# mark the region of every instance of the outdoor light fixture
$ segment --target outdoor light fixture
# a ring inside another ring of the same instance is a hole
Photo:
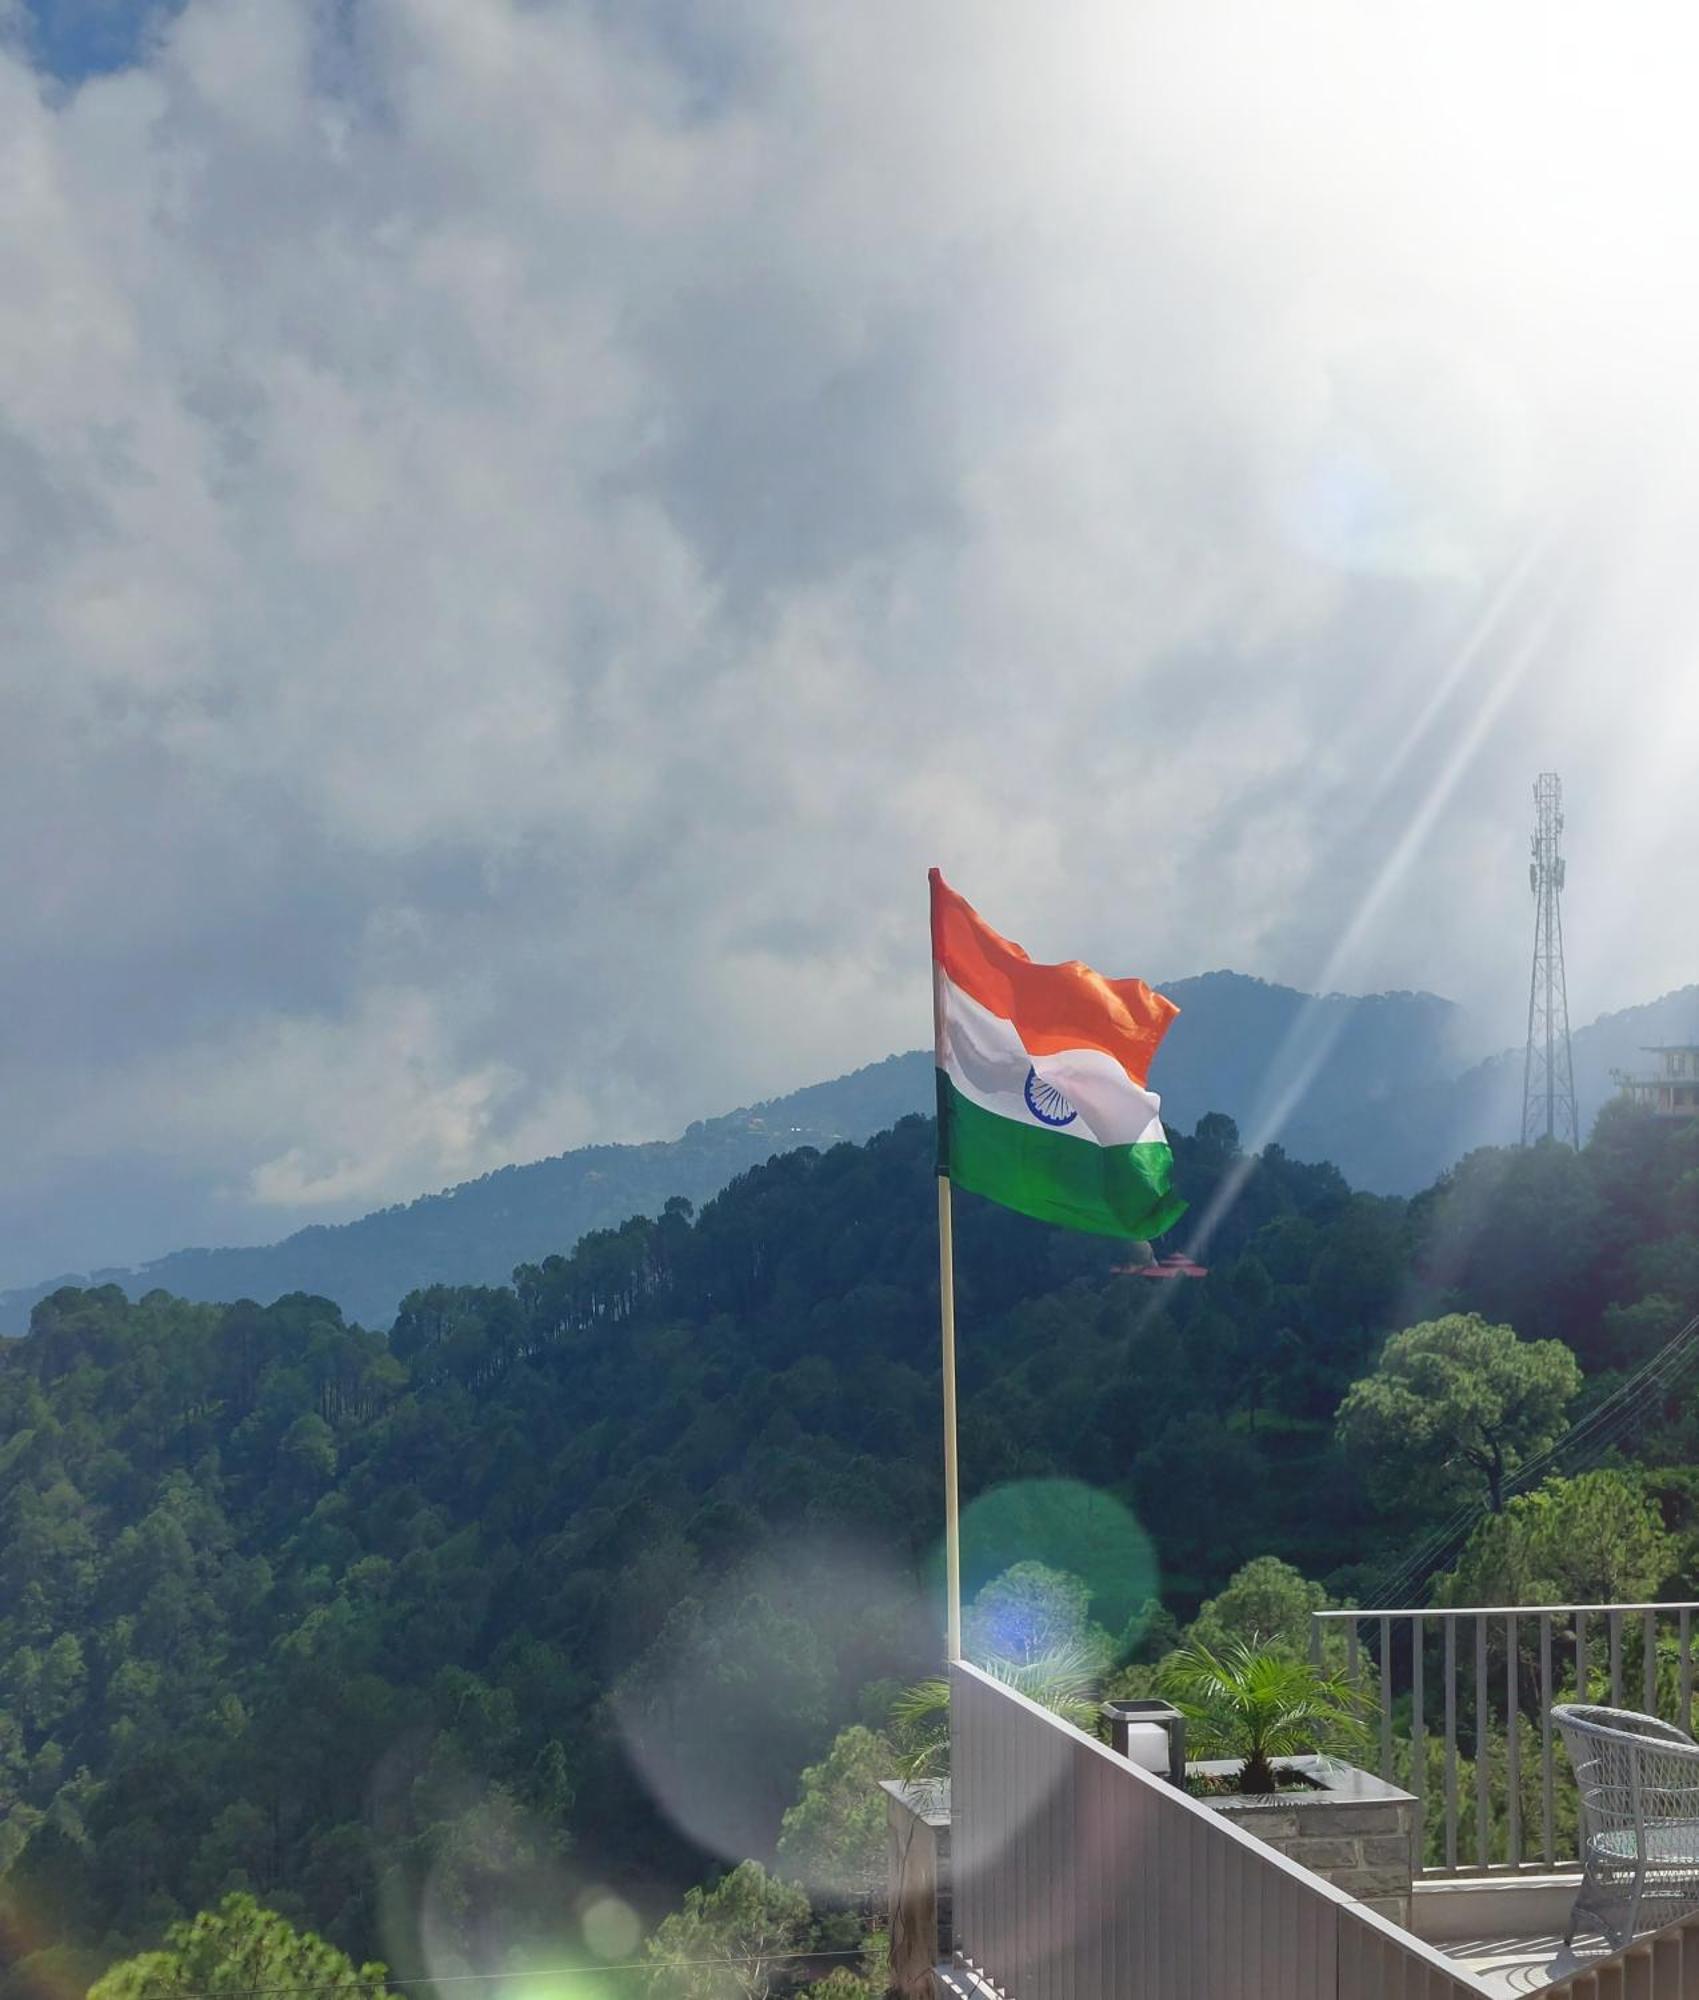
[[[1110,1740],[1113,1750],[1141,1768],[1164,1777],[1177,1786],[1184,1787],[1186,1767],[1186,1727],[1184,1715],[1170,1703],[1157,1699],[1108,1700],[1101,1705],[1101,1713],[1110,1725]]]

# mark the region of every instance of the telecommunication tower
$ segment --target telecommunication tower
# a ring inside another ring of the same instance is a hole
[[[1568,1014],[1560,901],[1566,873],[1560,842],[1564,825],[1561,784],[1557,773],[1540,773],[1534,788],[1536,819],[1529,878],[1535,901],[1535,928],[1525,1069],[1522,1141],[1524,1147],[1544,1138],[1579,1147]]]

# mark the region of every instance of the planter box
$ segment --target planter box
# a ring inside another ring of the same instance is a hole
[[[1304,1773],[1318,1787],[1263,1795],[1234,1794],[1200,1799],[1207,1808],[1230,1816],[1244,1830],[1407,1930],[1411,1923],[1415,1799],[1411,1795],[1361,1769],[1323,1756],[1304,1756],[1279,1761]],[[1233,1759],[1189,1763],[1190,1773],[1212,1776],[1232,1775],[1239,1767]]]

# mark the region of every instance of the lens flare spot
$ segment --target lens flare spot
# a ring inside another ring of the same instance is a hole
[[[766,1552],[728,1573],[711,1593],[679,1604],[657,1638],[616,1683],[612,1704],[629,1762],[663,1812],[699,1846],[727,1860],[772,1860],[784,1811],[794,1801],[800,1773],[828,1749],[848,1690],[890,1675],[915,1679],[934,1655],[935,1627],[922,1594],[886,1551],[801,1539]]]
[[[1083,1483],[1063,1478],[1013,1482],[979,1495],[962,1512],[963,1600],[970,1603],[980,1590],[1018,1563],[1036,1562],[1081,1580],[1090,1594],[1091,1616],[1116,1637],[1131,1630],[1159,1595],[1159,1565],[1150,1539],[1132,1512],[1118,1499]],[[941,1545],[935,1552],[930,1571],[941,1589],[945,1562]]]
[[[609,1962],[628,1960],[634,1956],[641,1941],[642,1925],[637,1913],[618,1896],[605,1892],[593,1896],[582,1912],[581,1923],[585,1946],[595,1956]]]
[[[496,1989],[504,2000],[616,2000],[610,1987],[591,1974],[545,1971],[532,1974],[518,1974],[510,1981],[500,1982]]]

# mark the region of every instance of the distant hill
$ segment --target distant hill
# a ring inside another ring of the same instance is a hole
[[[246,1297],[265,1304],[294,1291],[335,1299],[349,1318],[372,1327],[388,1327],[404,1294],[429,1283],[505,1283],[518,1263],[571,1248],[583,1234],[639,1213],[656,1214],[673,1195],[701,1204],[739,1174],[780,1152],[865,1139],[932,1101],[931,1056],[917,1053],[884,1061],[778,1099],[693,1124],[678,1139],[638,1144],[589,1146],[533,1163],[505,1167],[476,1179],[342,1224],[307,1226],[272,1246],[178,1250],[135,1268],[108,1268],[0,1293],[0,1334],[22,1333],[33,1305],[63,1285],[117,1283],[134,1299],[158,1288],[193,1301],[222,1302]]]
[[[1384,1182],[1371,1174],[1361,1175],[1361,1184],[1383,1191],[1409,1192],[1429,1182],[1458,1158],[1482,1145],[1514,1143],[1520,1137],[1525,1052],[1518,1048],[1497,1054],[1441,1084],[1399,1093],[1385,1108],[1376,1144],[1394,1171]],[[1572,1032],[1572,1050],[1581,1135],[1584,1140],[1602,1106],[1617,1094],[1616,1071],[1649,1074],[1657,1067],[1645,1048],[1668,1042],[1699,1042],[1699,986],[1687,986],[1649,1003],[1610,1014]],[[1343,1153],[1333,1155],[1351,1178],[1357,1179]]]
[[[135,1269],[101,1270],[0,1294],[0,1332],[22,1332],[32,1305],[65,1283],[118,1283],[134,1298],[156,1287],[199,1302],[250,1297],[264,1304],[296,1290],[328,1296],[364,1325],[387,1326],[402,1295],[425,1283],[504,1283],[516,1264],[569,1248],[584,1232],[659,1209],[674,1194],[700,1204],[738,1174],[779,1152],[864,1139],[934,1102],[930,1054],[917,1050],[755,1106],[694,1124],[677,1140],[589,1147],[487,1176],[338,1226],[314,1225],[268,1247],[179,1250]],[[1521,1052],[1464,1067],[1459,1009],[1427,993],[1314,997],[1230,971],[1164,983],[1182,1008],[1153,1074],[1173,1124],[1187,1130],[1209,1110],[1232,1115],[1248,1140],[1274,1138],[1297,1158],[1331,1160],[1358,1187],[1385,1193],[1413,1193],[1476,1145],[1514,1140],[1520,1118]],[[1603,1019],[1573,1037],[1584,1129],[1612,1090],[1611,1069],[1643,1066],[1640,1045],[1699,1033],[1699,986]]]
[[[1452,1004],[1421,993],[1311,999],[1279,987],[1262,987],[1231,974],[1213,974],[1167,987],[1184,1009],[1158,1058],[1165,1105],[1183,1119],[1187,1105],[1208,1103],[1232,1113],[1249,1142],[1272,1137],[1298,1158],[1331,1160],[1354,1186],[1378,1193],[1410,1194],[1430,1185],[1462,1156],[1481,1146],[1517,1143],[1521,1127],[1524,1051],[1519,1047],[1464,1066],[1457,1059],[1461,1018]],[[1604,1016],[1571,1034],[1582,1139],[1604,1103],[1616,1094],[1615,1072],[1651,1071],[1646,1045],[1699,1039],[1699,986],[1689,986],[1643,1005]]]
[[[1353,1185],[1377,1192],[1410,1192],[1432,1181],[1439,1166],[1401,1142],[1402,1122],[1387,1120],[1391,1108],[1445,1087],[1464,1065],[1461,1010],[1429,992],[1395,992],[1369,996],[1313,996],[1229,972],[1214,972],[1163,984],[1183,1010],[1165,1040],[1151,1077],[1173,1122],[1187,1127],[1206,1110],[1222,1110],[1236,1120],[1247,1143],[1277,1142],[1298,1159],[1332,1161]]]

